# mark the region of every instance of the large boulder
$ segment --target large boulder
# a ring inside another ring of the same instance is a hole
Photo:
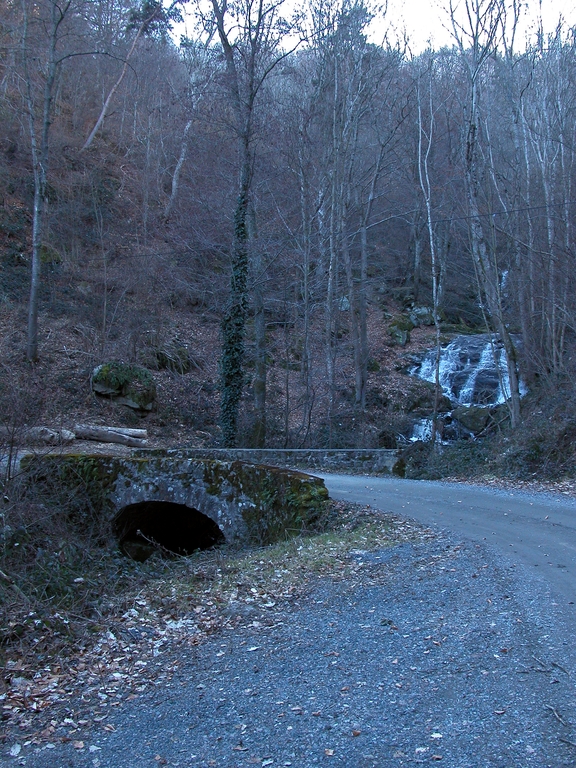
[[[452,418],[456,420],[474,435],[478,435],[486,429],[491,419],[490,408],[475,406],[459,406],[452,413]]]
[[[434,384],[425,381],[413,382],[405,395],[404,408],[408,413],[413,413],[423,417],[431,416],[434,412],[435,396],[435,388]],[[453,408],[450,399],[443,392],[439,392],[437,407],[439,413],[444,413],[448,412]]]
[[[414,329],[415,325],[409,317],[405,315],[399,315],[392,320],[387,329],[393,343],[400,346],[405,346],[410,340],[410,331]]]
[[[156,397],[156,387],[153,377],[147,369],[137,366],[114,361],[99,365],[93,372],[91,382],[93,390],[96,394],[114,399],[117,403],[125,405],[135,410],[145,412],[153,410]]]
[[[434,325],[434,314],[432,308],[425,306],[415,306],[408,313],[411,321],[415,327],[426,326],[430,326]]]

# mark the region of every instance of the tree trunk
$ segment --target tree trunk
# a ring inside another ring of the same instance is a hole
[[[132,447],[145,447],[147,443],[146,439],[128,434],[129,430],[125,432],[113,428],[99,427],[95,427],[84,425],[75,425],[74,430],[77,439],[84,439],[102,442],[121,444]]]
[[[102,124],[107,114],[114,96],[121,84],[128,70],[130,60],[133,54],[140,37],[156,14],[156,9],[153,15],[141,23],[126,57],[120,75],[110,90],[97,120],[93,128],[80,151],[85,151],[90,147]]]
[[[60,8],[54,3],[51,7],[50,31],[42,105],[39,141],[37,135],[37,126],[36,111],[32,89],[32,76],[29,70],[28,37],[28,3],[24,0],[23,4],[24,18],[22,41],[22,51],[25,76],[26,102],[31,145],[34,185],[33,219],[32,226],[32,256],[30,289],[28,310],[27,359],[34,363],[38,358],[38,328],[39,294],[41,275],[41,249],[45,223],[47,174],[49,158],[49,144],[53,97],[58,67],[57,50],[59,28],[70,6],[70,2],[66,3]]]
[[[485,300],[490,317],[503,343],[507,364],[507,368],[510,385],[510,395],[509,406],[512,428],[518,427],[520,420],[520,398],[516,351],[504,319],[499,291],[499,285],[497,269],[490,259],[481,221],[478,199],[479,185],[477,174],[477,114],[475,106],[477,102],[476,84],[474,81],[471,103],[471,115],[468,127],[465,174],[466,188],[470,217],[470,228],[472,252],[480,288]]]
[[[189,131],[192,125],[192,118],[186,124],[183,134],[180,154],[172,178],[170,198],[164,210],[164,218],[165,222],[168,222],[176,199],[179,187],[180,174],[186,158],[188,147],[188,142],[187,140]]]
[[[248,230],[254,281],[253,295],[254,301],[255,362],[253,390],[254,394],[254,405],[255,417],[251,441],[254,447],[259,448],[265,447],[266,439],[266,403],[267,369],[266,328],[264,298],[264,288],[265,266],[262,254],[257,244],[257,235],[254,209],[251,205],[248,214]]]

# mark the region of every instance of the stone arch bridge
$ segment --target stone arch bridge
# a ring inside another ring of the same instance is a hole
[[[73,514],[97,515],[104,525],[109,525],[125,552],[136,559],[145,559],[158,547],[183,555],[223,541],[234,544],[253,542],[265,545],[316,524],[324,512],[328,493],[322,480],[300,472],[236,460],[225,461],[203,458],[181,451],[140,451],[129,457],[79,454],[32,456],[23,461],[23,468],[29,471],[35,489],[44,496],[46,504],[57,503],[64,493],[67,500],[66,507],[75,510]]]

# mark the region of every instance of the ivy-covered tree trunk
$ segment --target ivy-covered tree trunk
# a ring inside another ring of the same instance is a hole
[[[251,260],[254,277],[253,293],[255,349],[253,389],[254,389],[254,421],[251,438],[251,446],[264,449],[266,441],[266,403],[267,369],[266,329],[264,295],[264,281],[265,265],[262,252],[257,243],[257,234],[254,207],[251,206],[248,213],[248,233],[251,249]]]
[[[240,191],[235,213],[231,286],[229,303],[222,322],[222,355],[221,364],[222,386],[221,423],[224,444],[228,447],[234,446],[237,438],[237,422],[244,381],[243,368],[245,326],[248,306],[247,289],[251,234],[255,236],[255,227],[249,218],[251,214],[250,197],[253,170],[255,102],[265,80],[280,61],[284,60],[289,53],[281,46],[289,27],[278,12],[283,0],[261,0],[257,3],[246,0],[231,4],[224,0],[211,0],[212,14],[205,24],[211,39],[216,26],[226,66],[226,84],[235,120],[235,131],[239,141],[240,167]],[[257,287],[255,295],[256,355],[255,387],[256,437],[258,445],[265,444],[266,370],[264,308],[261,288]]]
[[[247,217],[248,201],[247,178],[243,178],[234,218],[234,236],[232,268],[229,303],[222,321],[222,349],[221,368],[222,386],[221,423],[224,446],[233,448],[236,443],[238,414],[244,381],[243,367],[245,326],[247,313],[248,243]]]

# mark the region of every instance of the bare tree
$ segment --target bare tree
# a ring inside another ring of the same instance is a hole
[[[288,29],[287,22],[279,15],[282,1],[260,0],[246,0],[230,6],[226,0],[212,0],[212,16],[203,19],[209,33],[218,35],[223,53],[226,77],[225,83],[234,116],[234,131],[238,141],[239,163],[238,197],[234,217],[232,268],[229,303],[222,322],[222,392],[221,421],[225,445],[234,445],[237,438],[237,418],[243,387],[244,334],[248,307],[247,287],[250,261],[256,274],[261,274],[263,270],[262,256],[256,244],[256,220],[253,200],[251,196],[254,170],[255,114],[258,97],[266,80],[275,67],[294,50],[281,48]],[[254,303],[256,344],[254,387],[254,400],[256,415],[254,441],[257,446],[264,445],[266,432],[266,359],[264,302],[260,283],[255,288]]]
[[[481,187],[480,174],[480,104],[483,75],[505,30],[505,6],[503,0],[465,0],[463,6],[464,17],[461,21],[453,3],[450,7],[453,34],[459,49],[461,59],[468,83],[464,176],[468,206],[471,249],[481,294],[489,317],[501,339],[504,347],[510,384],[509,410],[513,427],[518,426],[520,419],[520,402],[519,379],[516,350],[504,314],[500,289],[500,277],[495,251],[490,249],[485,235],[480,206]]]
[[[43,0],[39,3],[33,3],[29,0],[22,0],[22,22],[21,49],[23,68],[23,95],[26,108],[31,146],[34,186],[32,225],[32,250],[30,290],[28,310],[27,359],[35,362],[38,358],[38,320],[42,240],[44,235],[47,200],[47,182],[49,163],[50,133],[58,78],[62,64],[74,54],[66,47],[69,43],[69,31],[66,27],[75,10],[72,0],[60,3],[55,0]]]
[[[181,15],[177,6],[178,0],[166,8],[160,0],[144,0],[142,8],[132,11],[128,29],[136,29],[131,45],[124,59],[121,72],[109,91],[96,122],[82,148],[83,152],[89,148],[102,125],[115,95],[123,81],[130,65],[131,60],[140,39],[147,34],[153,33],[159,30],[165,31],[170,28],[172,21],[181,21]]]
[[[318,53],[318,79],[323,87],[320,97],[322,103],[323,163],[324,188],[318,218],[320,245],[325,252],[327,278],[325,310],[325,347],[328,399],[328,444],[332,445],[332,432],[335,405],[339,315],[344,305],[349,307],[356,373],[356,402],[361,405],[364,395],[367,360],[367,337],[365,331],[365,300],[362,264],[360,294],[356,296],[352,248],[353,233],[350,219],[357,179],[356,169],[361,151],[361,130],[378,87],[377,58],[367,40],[366,29],[373,17],[363,0],[345,1],[341,3],[320,3],[314,7],[315,41]],[[372,179],[376,185],[381,169],[381,156],[372,165]],[[340,271],[343,267],[346,281],[347,297],[340,295]],[[364,212],[370,214],[372,203],[369,190]],[[367,259],[367,242],[362,255]]]
[[[438,433],[438,415],[439,399],[441,394],[440,377],[441,342],[440,307],[442,292],[442,281],[443,271],[434,228],[433,215],[432,185],[430,175],[430,157],[434,141],[435,123],[435,112],[432,93],[432,84],[434,65],[433,56],[429,65],[427,102],[428,124],[425,125],[423,113],[423,102],[425,97],[422,93],[422,87],[421,78],[418,78],[416,91],[417,97],[418,125],[418,176],[426,212],[426,220],[431,261],[432,293],[432,299],[433,317],[436,335],[435,380],[435,392],[431,439],[434,444]]]

